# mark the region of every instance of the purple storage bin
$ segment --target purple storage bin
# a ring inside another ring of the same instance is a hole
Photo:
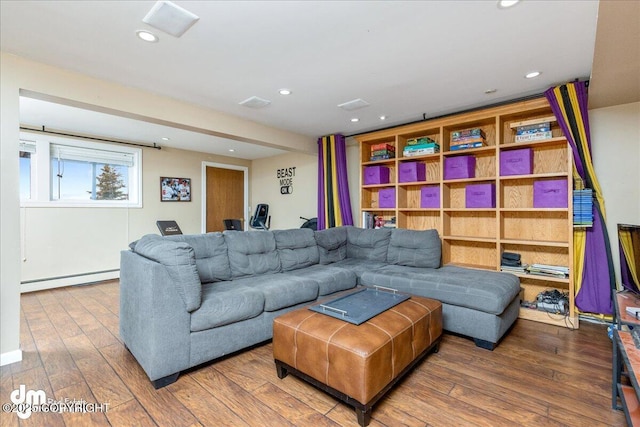
[[[438,185],[436,186],[425,186],[421,187],[420,208],[440,208],[440,186]]]
[[[475,177],[475,168],[476,160],[474,156],[470,155],[466,155],[462,156],[445,157],[444,168],[444,180],[471,178]]]
[[[385,188],[378,191],[379,204],[378,202],[379,208],[395,208],[395,203],[396,193],[395,188]]]
[[[389,168],[384,166],[369,166],[364,168],[363,175],[363,179],[364,185],[383,184],[389,183]]]
[[[401,182],[409,182],[424,181],[426,178],[426,167],[424,163],[416,162],[405,162],[399,164],[398,181]]]
[[[533,152],[531,148],[524,148],[500,152],[500,176],[519,175],[524,175],[531,174],[533,170]]]
[[[566,179],[551,179],[549,180],[542,180],[534,181],[533,188],[533,208],[568,208],[568,185]]]
[[[495,183],[481,183],[479,184],[468,184],[465,188],[465,208],[495,208],[496,204],[495,193]]]

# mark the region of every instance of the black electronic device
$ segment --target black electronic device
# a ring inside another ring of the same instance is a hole
[[[243,231],[241,219],[224,219],[223,222],[226,230],[228,230]]]
[[[270,216],[268,215],[269,209],[269,204],[258,204],[256,208],[255,214],[251,218],[250,223],[250,227],[255,229],[268,230],[270,226]]]
[[[162,236],[175,235],[181,235],[183,234],[181,230],[176,221],[170,220],[160,220],[155,222],[159,229]]]

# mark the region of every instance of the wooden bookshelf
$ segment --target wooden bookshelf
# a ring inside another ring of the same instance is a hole
[[[532,264],[536,263],[569,266],[569,278],[560,278],[519,274],[525,300],[534,301],[540,292],[554,288],[569,295],[569,309],[567,315],[554,315],[525,308],[521,309],[520,317],[545,323],[573,328],[578,327],[578,317],[574,302],[572,196],[572,153],[546,99],[539,98],[531,100],[421,122],[356,136],[360,145],[361,167],[361,184],[365,168],[372,165],[389,167],[390,183],[360,186],[361,211],[381,216],[386,220],[395,218],[397,228],[416,229],[437,229],[442,239],[443,264],[471,266],[477,268],[499,271],[502,251],[520,252],[523,263]],[[556,208],[534,208],[533,193],[534,181],[564,178],[567,182],[567,206]],[[505,151],[527,147],[532,150],[533,168],[531,174],[500,176],[500,159]],[[493,208],[465,208],[465,192],[468,184],[494,183],[496,204]],[[475,158],[475,172],[473,177],[461,179],[444,179],[444,164],[447,158],[472,154]],[[543,141],[515,142],[516,129],[521,123],[551,121],[552,137]],[[461,150],[450,150],[452,132],[480,127],[485,135],[486,146]],[[440,153],[402,157],[408,139],[427,137],[440,144]],[[411,182],[399,182],[399,166],[406,162],[418,162],[425,165],[425,180]],[[423,186],[437,186],[440,191],[439,207],[435,208],[421,208],[420,191]],[[371,145],[386,143],[395,147],[396,158],[370,162]],[[377,204],[377,192],[382,188],[395,188],[396,195],[395,208],[378,209]]]

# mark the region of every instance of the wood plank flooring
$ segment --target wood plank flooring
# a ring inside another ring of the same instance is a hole
[[[14,414],[0,413],[0,426],[357,426],[354,410],[293,376],[277,379],[270,342],[181,375],[177,382],[160,390],[155,390],[141,368],[118,338],[119,282],[111,281],[93,285],[70,287],[25,294],[21,298],[21,342],[24,360],[1,368],[0,401],[8,404],[11,391],[24,384],[28,390],[42,389],[54,401],[66,399],[108,404],[108,412],[82,413],[36,413],[22,421]],[[493,352],[476,348],[471,340],[445,333],[439,353],[430,355],[374,407],[370,426],[625,426],[624,413],[611,409],[611,366],[612,348],[604,325],[584,323],[575,331],[519,319],[511,332]]]

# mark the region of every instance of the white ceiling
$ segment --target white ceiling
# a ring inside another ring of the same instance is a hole
[[[349,135],[539,93],[554,85],[590,77],[594,51],[598,1],[524,1],[509,10],[498,9],[496,1],[457,1],[175,1],[201,19],[179,39],[164,33],[141,22],[155,1],[0,1],[0,49],[21,56],[178,99],[312,137],[338,132]],[[115,125],[101,117],[102,129],[94,125],[90,116],[66,124],[64,110],[56,120],[42,110],[44,101],[21,101],[21,120],[23,124],[68,130],[136,141],[169,144],[159,140],[158,132],[182,142],[184,148],[245,158],[265,157],[281,152],[271,148],[241,150],[243,143],[192,133],[168,134],[173,130],[120,117]],[[253,95],[271,100],[271,106],[253,110],[237,104]],[[371,106],[352,112],[344,111],[336,105],[358,98],[365,99]],[[149,29],[160,37],[159,43],[145,43],[134,36],[137,29]],[[530,80],[523,77],[531,70],[541,70],[541,76]],[[278,94],[280,88],[290,88],[294,94],[285,97]],[[113,135],[113,129],[125,129],[126,135]],[[239,144],[235,153],[227,152],[232,144]],[[389,118],[383,122],[378,117],[384,114]],[[359,123],[349,121],[358,116]]]

